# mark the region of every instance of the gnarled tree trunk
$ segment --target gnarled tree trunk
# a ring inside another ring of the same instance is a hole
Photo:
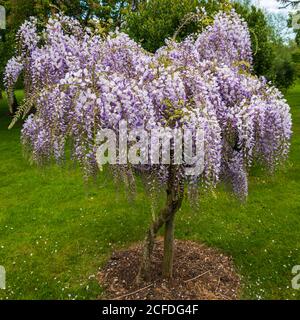
[[[175,216],[182,204],[184,193],[184,184],[180,176],[181,167],[177,165],[170,165],[169,170],[169,174],[167,188],[167,199],[165,207],[161,211],[159,215],[149,228],[147,232],[144,244],[143,254],[140,268],[137,280],[138,282],[150,280],[151,260],[151,256],[153,251],[155,239],[160,229],[165,225],[164,249],[163,272],[163,276],[168,279],[172,279],[174,250],[174,224]]]
[[[173,274],[173,270],[174,250],[174,231],[175,215],[173,215],[165,224],[164,244],[164,248],[163,269],[163,274],[164,278],[169,279],[171,279]]]

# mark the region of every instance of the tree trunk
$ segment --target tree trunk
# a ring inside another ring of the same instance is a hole
[[[137,282],[148,281],[150,280],[151,260],[151,255],[153,251],[155,239],[156,235],[163,225],[165,221],[164,222],[163,214],[161,214],[152,224],[147,232],[146,237],[144,243],[143,253],[142,260],[139,272],[137,279]]]
[[[163,270],[163,274],[164,278],[169,280],[172,278],[173,272],[174,249],[174,227],[175,213],[165,224],[164,245],[164,251]]]
[[[147,233],[144,244],[142,260],[137,280],[137,282],[148,281],[150,280],[151,260],[151,256],[153,251],[155,239],[159,230],[165,225],[164,259],[163,266],[163,275],[168,279],[172,278],[174,244],[174,221],[176,213],[180,208],[182,203],[184,192],[184,182],[179,178],[180,174],[180,166],[170,165],[167,192],[167,199],[166,206],[161,211],[159,216],[152,224]]]

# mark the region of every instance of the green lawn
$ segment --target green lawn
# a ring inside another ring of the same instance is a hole
[[[79,170],[73,167],[63,168],[52,167],[41,170],[32,166],[23,158],[19,141],[20,127],[7,131],[9,120],[6,103],[2,100],[0,108],[0,262],[7,270],[7,290],[0,290],[0,299],[95,299],[102,291],[94,277],[98,269],[109,257],[112,251],[143,239],[145,230],[149,222],[149,202],[143,192],[139,192],[135,202],[130,204],[122,191],[116,192],[110,178],[102,177],[96,185],[88,187],[84,184]],[[258,169],[254,171],[251,179],[249,200],[245,205],[241,204],[231,195],[220,189],[213,195],[203,195],[199,210],[192,209],[186,203],[178,215],[176,234],[177,238],[195,240],[219,248],[232,256],[239,271],[243,278],[243,298],[258,299],[300,299],[300,291],[296,291],[291,288],[291,270],[294,265],[300,265],[300,84],[290,91],[287,97],[293,109],[294,131],[290,161],[273,178]]]

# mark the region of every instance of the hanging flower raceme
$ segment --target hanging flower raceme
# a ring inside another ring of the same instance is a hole
[[[245,64],[250,66],[252,59],[251,40],[249,31],[246,22],[240,18],[240,17],[234,10],[230,14],[222,13],[217,14],[212,25],[207,28],[198,38],[195,43],[195,47],[199,53],[200,60],[216,60],[219,65],[223,63],[229,66],[233,66],[237,64]]]
[[[14,94],[14,88],[17,81],[24,68],[21,57],[12,57],[8,62],[5,69],[4,78],[4,82],[6,89],[8,97],[9,109],[11,113],[13,112]]]
[[[32,51],[37,47],[40,41],[40,37],[38,34],[37,26],[38,22],[36,18],[32,17],[22,25],[19,30],[17,34],[18,47],[17,48],[20,56],[24,58],[27,56],[29,56]]]

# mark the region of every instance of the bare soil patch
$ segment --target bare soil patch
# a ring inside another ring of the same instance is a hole
[[[176,240],[175,245],[174,276],[172,282],[167,282],[162,278],[161,269],[163,254],[163,241],[159,238],[156,242],[152,260],[151,282],[137,285],[135,280],[137,275],[140,262],[141,252],[141,244],[136,245],[126,250],[115,252],[99,274],[98,278],[101,284],[105,289],[105,294],[99,299],[141,300],[234,300],[239,298],[240,278],[236,272],[232,259],[217,250],[195,242]]]

